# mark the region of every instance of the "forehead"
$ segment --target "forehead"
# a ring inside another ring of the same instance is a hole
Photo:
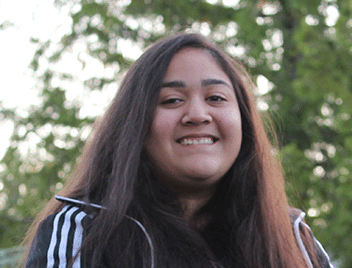
[[[169,65],[165,76],[164,81],[175,79],[179,79],[180,80],[190,78],[197,79],[212,78],[216,78],[225,80],[230,83],[230,80],[211,54],[207,50],[203,49],[195,48],[186,48],[177,52],[172,59]]]

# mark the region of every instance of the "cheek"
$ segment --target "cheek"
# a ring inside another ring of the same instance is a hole
[[[171,116],[164,112],[157,111],[154,116],[151,128],[147,136],[145,143],[145,147],[146,151],[149,156],[155,156],[163,153],[164,150],[168,150],[170,142],[172,142],[174,137],[175,121],[172,117],[172,113]]]
[[[165,139],[170,138],[170,136],[174,134],[174,131],[178,121],[178,117],[175,113],[162,110],[161,111],[157,111],[155,114],[150,132],[150,136],[152,136],[157,139]]]
[[[242,125],[241,116],[238,110],[234,109],[235,110],[229,111],[228,111],[225,116],[224,115],[220,121],[220,123],[225,134],[227,136],[230,138],[242,139]]]
[[[223,120],[223,125],[222,123],[224,137],[225,141],[224,146],[225,146],[224,150],[226,153],[227,157],[233,161],[233,163],[236,159],[239,153],[242,143],[242,136],[243,138],[242,127],[241,119],[240,114],[236,113],[234,114],[229,114],[227,118]]]

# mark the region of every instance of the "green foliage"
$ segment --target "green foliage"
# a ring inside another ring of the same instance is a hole
[[[302,208],[308,212],[307,222],[311,225],[314,233],[341,267],[351,267],[352,235],[349,231],[352,226],[352,219],[349,215],[352,208],[351,174],[352,158],[352,37],[352,1],[307,1],[274,1],[242,0],[232,6],[224,6],[220,0],[216,5],[203,0],[139,0],[125,1],[99,0],[56,0],[58,7],[71,7],[72,31],[62,36],[59,44],[49,40],[31,40],[39,46],[31,65],[41,91],[41,104],[23,112],[2,109],[0,119],[13,121],[15,125],[10,147],[0,164],[0,182],[4,185],[0,190],[0,247],[9,247],[18,243],[32,219],[53,193],[60,189],[72,170],[95,116],[82,116],[83,102],[68,97],[76,87],[83,88],[86,95],[106,91],[116,84],[133,60],[124,54],[121,47],[121,40],[133,46],[144,48],[159,38],[181,30],[200,32],[209,36],[233,56],[241,58],[254,78],[263,75],[274,85],[266,94],[257,93],[258,107],[266,107],[273,116],[278,135],[282,159],[287,179],[287,191],[292,205]],[[81,66],[81,71],[98,62],[107,70],[113,71],[113,75],[91,75],[82,79],[57,67],[70,54]],[[338,10],[338,19],[330,17],[334,10]]]
[[[0,30],[4,30],[10,27],[14,26],[15,25],[11,22],[6,20],[6,21],[1,22],[0,25]]]
[[[0,249],[0,267],[3,268],[13,268],[18,267],[18,264],[21,259],[23,253],[23,249],[20,247],[12,247],[14,248],[4,249]]]

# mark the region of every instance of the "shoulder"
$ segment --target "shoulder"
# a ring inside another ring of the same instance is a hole
[[[317,257],[319,263],[321,268],[332,268],[334,267],[331,263],[328,255],[325,250],[320,243],[314,236],[309,226],[305,223],[304,218],[306,214],[302,211],[296,208],[289,208],[289,213],[294,234],[298,245],[304,257],[308,267],[314,268],[310,257],[311,253],[309,249],[304,241],[310,240],[310,244],[312,244],[316,253]]]
[[[85,230],[91,220],[91,217],[79,207],[74,205],[68,204],[63,207],[61,211],[50,215],[40,223],[36,236],[35,236],[29,252],[26,267],[52,267],[56,266],[65,267],[73,257],[77,257],[76,259],[78,263],[80,260],[79,252],[84,234],[85,234]]]

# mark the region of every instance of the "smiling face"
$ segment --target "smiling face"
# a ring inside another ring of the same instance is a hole
[[[205,50],[193,48],[186,48],[176,53],[171,61],[162,84],[158,104],[155,111],[151,127],[145,142],[145,151],[159,180],[168,187],[177,193],[186,195],[193,192],[212,191],[217,183],[230,168],[236,159],[240,150],[242,138],[241,116],[234,90],[230,79],[219,66],[211,55]]]

